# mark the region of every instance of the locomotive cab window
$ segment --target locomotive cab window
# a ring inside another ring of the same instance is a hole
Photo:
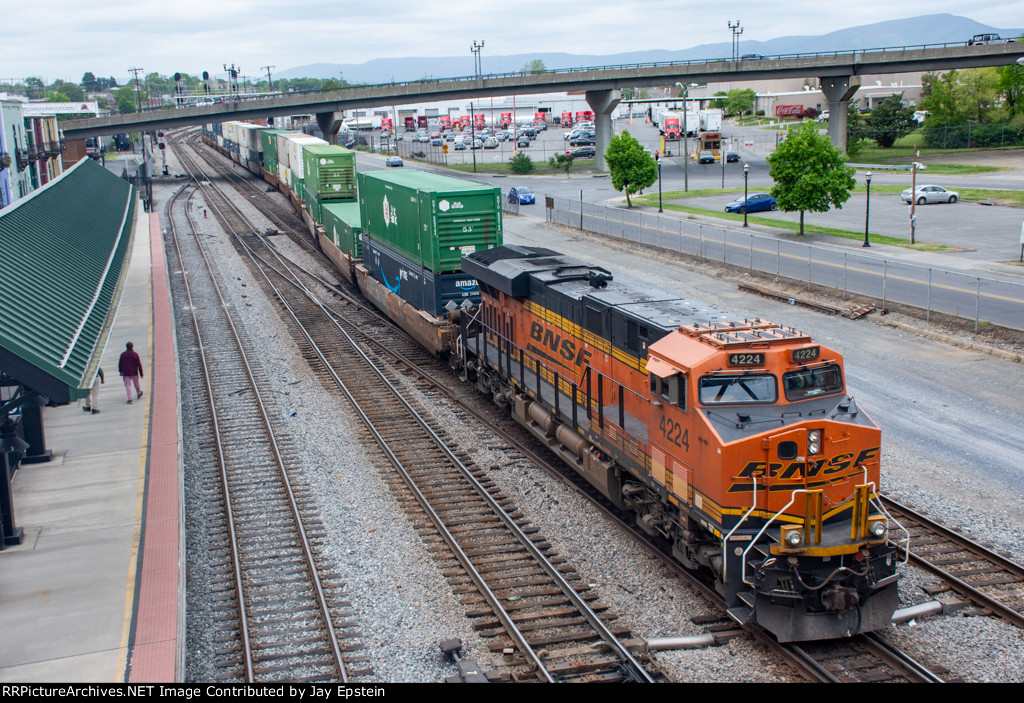
[[[659,397],[669,403],[676,405],[681,409],[686,410],[686,377],[680,374],[675,374],[666,378],[661,378],[651,373],[650,378],[651,394]]]
[[[769,374],[750,374],[746,375],[727,375],[705,376],[700,379],[699,386],[699,398],[701,403],[706,405],[717,404],[771,403],[777,401],[777,387],[776,376]]]
[[[783,375],[783,385],[787,400],[792,401],[800,400],[810,397],[841,392],[844,387],[841,370],[837,364],[830,364],[822,367],[788,372]]]

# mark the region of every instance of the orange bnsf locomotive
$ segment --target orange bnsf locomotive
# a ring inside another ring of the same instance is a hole
[[[643,530],[669,544],[682,564],[710,575],[738,622],[755,621],[782,641],[835,638],[886,627],[897,605],[898,551],[887,542],[888,525],[876,502],[880,469],[880,430],[846,391],[841,355],[794,330],[761,320],[737,320],[709,306],[650,291],[639,292],[613,281],[611,273],[544,248],[505,246],[464,256],[462,269],[480,282],[482,303],[472,320],[463,314],[459,357],[467,376],[619,507],[632,510]]]

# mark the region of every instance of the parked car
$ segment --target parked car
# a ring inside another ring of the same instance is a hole
[[[908,188],[901,192],[901,198],[909,204],[915,200],[919,205],[923,205],[927,203],[955,203],[959,198],[959,193],[936,185],[923,185],[917,187],[916,192]]]
[[[581,146],[565,154],[575,159],[578,158],[596,158],[596,146]]]
[[[715,158],[712,152],[708,151],[701,151],[698,156],[698,164],[712,164],[715,162]]]
[[[753,212],[770,210],[775,212],[778,208],[776,199],[765,193],[757,193],[748,196],[746,200],[739,198],[725,206],[725,211],[735,213]]]
[[[596,143],[595,139],[588,135],[581,135],[577,137],[570,139],[570,146],[580,146],[595,145]]]
[[[739,162],[739,154],[735,151],[730,150],[726,152],[726,162]]]
[[[529,138],[524,135],[519,137],[516,141],[517,146],[521,148],[530,146],[530,142]]]
[[[404,162],[400,157],[396,156],[391,156],[385,159],[385,165],[388,167],[400,167],[404,166]]]
[[[456,140],[453,146],[453,150],[466,150],[467,148],[466,144],[464,140]]]
[[[510,203],[529,204],[535,204],[535,196],[531,189],[524,187],[514,187],[509,190],[508,200]]]
[[[440,137],[436,137],[438,138],[432,138],[431,141],[431,145],[434,146],[442,146],[444,142]]]
[[[480,139],[474,139],[471,145],[471,149],[481,149],[483,146],[483,141]]]
[[[483,142],[483,149],[493,149],[498,148],[499,142],[497,138],[493,137],[487,137]]]

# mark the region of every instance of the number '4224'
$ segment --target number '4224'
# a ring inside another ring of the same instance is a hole
[[[681,424],[663,416],[662,417],[659,424],[659,428],[666,440],[680,447],[684,447],[689,450],[688,429],[684,429]]]

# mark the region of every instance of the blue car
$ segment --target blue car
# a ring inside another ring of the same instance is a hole
[[[774,211],[778,210],[777,201],[766,193],[751,194],[746,200],[739,198],[725,206],[725,212],[738,213],[765,211],[767,210]]]
[[[515,187],[510,189],[508,197],[509,203],[530,204],[535,204],[535,195],[529,188],[523,187]]]

